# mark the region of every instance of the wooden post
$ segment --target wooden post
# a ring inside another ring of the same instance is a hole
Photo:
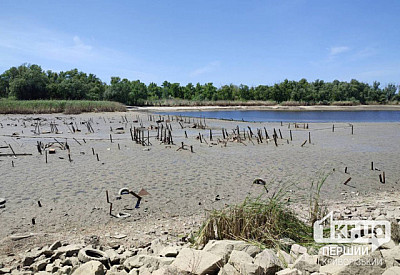
[[[120,151],[120,144],[118,142],[118,148]]]
[[[193,146],[192,145],[190,146],[191,152],[191,153],[195,153],[193,151]]]
[[[281,132],[281,131],[282,130],[278,129],[280,136],[281,139],[283,139]]]
[[[334,132],[335,126],[334,128],[334,123],[332,127],[332,132]]]
[[[309,139],[308,140],[311,145],[311,135],[309,131]]]
[[[290,139],[292,142],[292,131],[290,129]]]
[[[45,152],[45,159],[46,163],[48,163],[47,150]]]
[[[345,167],[345,172],[347,175],[347,171],[348,167]]]
[[[96,154],[97,161],[99,161],[99,156],[100,155]]]
[[[111,133],[110,135],[110,139],[111,143],[113,142]]]
[[[14,161],[12,161],[12,167],[14,167]]]
[[[371,170],[374,170],[374,164],[375,163],[371,162]]]
[[[68,154],[68,158],[71,163],[72,161],[71,156],[69,152]]]
[[[385,172],[382,172],[382,183],[385,183]]]
[[[202,142],[202,138],[200,133],[199,132],[199,138],[201,144]]]
[[[132,128],[130,128],[130,133],[132,141],[134,140],[133,133],[132,132]],[[157,135],[158,137],[158,134]]]
[[[95,155],[95,151],[93,147],[92,150],[92,154]]]
[[[210,141],[212,141],[213,140],[212,135],[212,130],[210,128]]]
[[[224,128],[222,128],[223,139],[227,138],[225,136]]]
[[[187,133],[185,130],[185,138],[188,138]]]
[[[351,133],[353,136],[354,132],[353,125],[351,125]]]

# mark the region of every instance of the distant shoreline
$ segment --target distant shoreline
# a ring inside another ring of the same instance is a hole
[[[208,111],[231,110],[257,110],[280,111],[366,111],[364,110],[373,111],[400,111],[400,105],[368,105],[346,106],[326,106],[322,105],[308,106],[287,106],[276,105],[272,106],[167,106],[151,106],[147,107],[127,106],[127,111],[156,111],[160,112],[179,111]]]

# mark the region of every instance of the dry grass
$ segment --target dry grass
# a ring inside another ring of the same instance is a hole
[[[79,114],[85,112],[105,112],[122,111],[126,111],[126,107],[122,104],[114,102],[106,101],[89,101],[79,100],[75,101],[59,100],[12,100],[4,99],[0,101],[0,114],[33,114],[56,113],[75,114]]]
[[[246,199],[242,204],[229,206],[224,209],[210,212],[208,218],[200,230],[194,242],[198,245],[206,244],[209,240],[218,239],[232,239],[243,240],[255,243],[265,247],[274,247],[280,245],[279,239],[288,238],[293,240],[297,243],[303,244],[312,242],[312,228],[299,219],[282,201],[282,197],[278,194],[264,200],[260,198],[254,199]]]

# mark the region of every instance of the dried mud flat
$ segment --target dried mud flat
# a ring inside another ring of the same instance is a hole
[[[127,235],[124,240],[135,245],[151,241],[155,236],[180,239],[198,226],[208,209],[221,208],[227,204],[240,203],[248,196],[258,196],[265,193],[263,186],[251,184],[255,178],[265,178],[270,195],[283,186],[287,186],[290,203],[299,214],[305,217],[311,182],[318,182],[325,174],[330,174],[321,192],[321,196],[331,210],[348,206],[375,205],[399,209],[400,153],[400,123],[353,123],[353,135],[350,124],[337,122],[333,133],[331,123],[310,123],[307,130],[301,125],[297,128],[287,123],[254,123],[212,120],[170,118],[171,132],[174,144],[165,144],[157,138],[156,120],[160,120],[159,116],[141,112],[70,115],[0,115],[0,197],[6,200],[5,207],[0,209],[0,255],[13,253],[30,245],[47,244],[61,237],[71,241],[96,235],[113,242],[120,234]],[[139,209],[135,209],[136,199],[128,194],[117,200],[118,192],[124,186],[137,193],[143,188],[151,195],[144,196]],[[151,145],[146,147],[132,140],[130,129],[145,127],[144,138],[149,133]],[[109,205],[106,200],[106,190],[113,205],[113,214],[130,213],[130,217],[122,219],[109,215]],[[39,154],[37,147],[38,141],[55,149],[55,154],[45,153]],[[249,126],[255,135],[258,129],[262,129],[264,143],[257,143],[256,137],[248,138]],[[272,138],[266,143],[264,126],[271,138],[275,127],[278,134],[277,147]],[[238,125],[242,135],[245,128],[247,137],[242,136],[240,142],[231,135]],[[31,237],[16,241],[11,240],[9,236],[26,236],[33,233]],[[222,128],[231,136],[223,142]],[[205,129],[192,128],[194,123],[205,125]],[[60,148],[66,141],[71,153]],[[165,127],[168,117],[164,116],[159,124]],[[385,183],[379,181],[384,171]],[[214,137],[210,141],[210,128]],[[179,149],[183,141],[185,150]],[[87,121],[91,125],[93,132],[87,126]],[[370,169],[374,161],[374,170]],[[203,137],[200,143],[199,134]]]

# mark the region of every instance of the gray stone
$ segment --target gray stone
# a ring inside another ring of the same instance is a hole
[[[105,268],[103,264],[101,262],[97,261],[89,261],[82,265],[73,272],[73,275],[104,275],[105,273]]]
[[[355,274],[382,274],[385,270],[386,265],[381,253],[379,250],[372,252],[368,255],[361,256],[359,255],[355,256],[351,255],[343,255],[336,259],[335,261],[320,268],[319,272],[326,273],[334,275],[339,274],[346,274],[350,275]],[[386,249],[381,251],[387,251]]]
[[[169,246],[164,248],[160,251],[159,256],[164,257],[176,257],[181,249],[181,247],[173,246]]]
[[[238,272],[232,265],[228,263],[229,264],[225,264],[220,270],[218,274],[219,275],[240,275],[242,274]]]
[[[275,273],[283,268],[283,264],[281,262],[275,254],[271,249],[266,249],[261,252],[261,253],[257,254],[254,260],[254,264],[260,266],[263,270],[264,274],[275,274]]]
[[[63,266],[65,267],[61,267],[57,272],[57,274],[64,274],[68,275],[71,274],[72,268],[71,266]],[[83,273],[78,274],[81,275],[83,275]],[[76,275],[75,272],[74,275]]]
[[[285,269],[284,269],[280,271],[277,272],[276,275],[298,275],[302,273],[300,272],[296,269],[287,268]]]
[[[289,264],[293,264],[294,262],[293,256],[292,256],[286,252],[282,250],[280,250],[277,252],[277,256],[284,265],[287,266]]]
[[[381,253],[383,257],[387,267],[391,267],[399,264],[397,263],[400,262],[400,246],[396,246],[396,247],[389,249],[384,249],[380,250]]]
[[[234,250],[231,254],[228,263],[232,265],[240,274],[253,275],[257,275],[262,273],[262,268],[258,265],[253,264],[253,258],[245,252],[243,251],[238,251]]]
[[[78,254],[79,250],[83,248],[83,245],[78,245],[75,244],[71,245],[63,246],[57,249],[56,252],[60,252],[65,253],[66,257],[76,256]]]
[[[54,251],[55,250],[56,250],[62,246],[62,245],[61,241],[57,241],[53,243],[49,248],[49,249]]]
[[[292,255],[297,257],[302,254],[307,253],[307,249],[304,247],[297,244],[293,244],[291,247],[290,254],[292,254]]]
[[[4,205],[6,203],[6,199],[4,198],[0,198],[0,205]]]
[[[29,266],[33,264],[35,258],[29,256],[25,256],[22,261],[22,265],[25,266]]]
[[[136,255],[125,260],[123,264],[126,269],[130,270],[143,267],[148,268],[152,267],[156,270],[160,267],[171,264],[173,262],[174,258],[159,257],[155,256],[147,255]]]
[[[189,272],[199,275],[211,274],[215,274],[219,271],[219,267],[222,265],[223,261],[222,257],[211,253],[206,251],[199,250],[195,250],[190,248],[183,248],[180,252],[175,260],[173,261],[172,266],[177,268],[182,271]]]
[[[120,256],[114,249],[109,249],[105,251],[105,252],[109,258],[112,265],[119,264],[120,262],[121,257]]]
[[[46,267],[49,262],[49,260],[48,259],[44,259],[39,261],[38,261],[34,263],[33,267],[35,272],[40,271],[44,271]]]
[[[396,246],[395,242],[391,239],[390,241],[380,246],[380,249],[391,249],[395,247]]]
[[[152,241],[150,247],[155,255],[159,255],[162,250],[165,246],[160,239],[156,239]]]
[[[7,274],[11,273],[11,270],[12,269],[8,268],[2,267],[4,268],[0,268],[0,274]]]
[[[320,270],[320,266],[318,263],[317,265],[318,257],[319,256],[315,255],[311,256],[306,253],[304,254],[302,254],[295,262],[293,266],[300,271],[304,273],[310,273],[317,272]]]
[[[391,267],[385,271],[382,275],[399,275],[400,273],[400,267],[396,266],[392,266],[394,267]]]

